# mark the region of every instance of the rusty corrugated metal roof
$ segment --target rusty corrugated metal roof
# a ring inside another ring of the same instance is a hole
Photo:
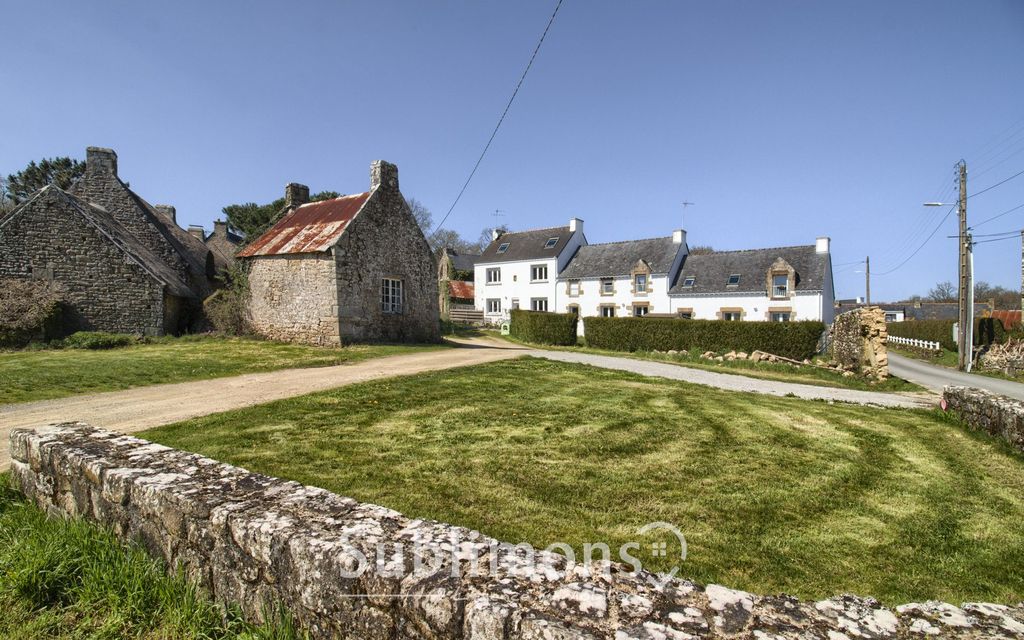
[[[239,253],[237,257],[247,257],[302,253],[312,253],[326,251],[335,244],[366,201],[369,196],[369,192],[345,196],[329,200],[302,205],[278,222],[266,232]]]
[[[473,299],[475,294],[474,282],[452,280],[454,281],[449,281],[449,289],[450,297],[461,299]]]

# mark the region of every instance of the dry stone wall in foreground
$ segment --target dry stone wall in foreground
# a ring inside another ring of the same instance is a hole
[[[264,602],[282,602],[314,637],[446,639],[572,640],[576,639],[671,640],[694,638],[792,638],[834,640],[871,638],[1024,638],[1024,605],[965,604],[961,607],[935,602],[886,609],[872,599],[846,596],[810,603],[784,596],[759,596],[714,585],[703,586],[677,579],[656,587],[649,574],[627,572],[619,565],[565,571],[564,557],[543,553],[539,564],[524,563],[512,547],[472,531],[436,522],[410,519],[384,507],[362,503],[316,488],[256,474],[194,454],[77,424],[11,432],[12,480],[26,496],[53,515],[85,518],[111,528],[124,539],[139,539],[152,553],[206,587],[218,601],[238,603],[249,618],[257,620]],[[378,548],[396,549],[416,547],[442,561],[417,568],[410,558],[360,565],[359,556],[373,559]]]

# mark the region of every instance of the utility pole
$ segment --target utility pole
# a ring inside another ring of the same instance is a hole
[[[968,308],[968,295],[972,286],[969,281],[968,268],[967,206],[967,169],[965,161],[961,160],[958,164],[959,174],[959,203],[958,207],[959,229],[959,278],[958,299],[959,303],[958,346],[958,369],[962,371],[966,368],[967,362],[972,356],[972,345],[966,344],[969,333],[968,328],[969,317]]]
[[[865,261],[866,267],[865,273],[866,277],[866,305],[870,307],[871,306],[870,283],[870,258],[871,257],[867,256]]]
[[[1022,315],[1021,318],[1021,322],[1024,323],[1024,228],[1021,231],[1022,248],[1021,267],[1021,311]]]

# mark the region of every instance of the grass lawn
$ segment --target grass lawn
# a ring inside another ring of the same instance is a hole
[[[243,338],[204,336],[158,339],[152,343],[114,349],[93,351],[76,349],[11,351],[0,352],[0,404],[49,399],[79,394],[118,390],[155,384],[214,378],[289,368],[327,366],[355,362],[370,358],[444,347],[432,345],[399,346],[395,345],[350,346],[342,348],[323,348]]]
[[[179,639],[286,639],[299,637],[285,613],[277,612],[273,623],[258,627],[243,623],[235,611],[224,617],[222,611],[195,588],[181,579],[166,576],[164,568],[137,546],[124,544],[95,526],[83,522],[47,519],[41,511],[25,502],[8,488],[7,477],[0,475],[0,637],[11,640],[102,638]]]
[[[916,392],[925,391],[922,387],[897,377],[891,377],[882,382],[873,382],[860,376],[846,377],[837,372],[808,366],[800,367],[782,363],[756,362],[744,360],[713,362],[700,357],[703,351],[697,349],[677,354],[642,352],[625,352],[611,351],[581,346],[575,347],[562,347],[532,344],[512,339],[507,336],[499,336],[504,339],[527,346],[543,349],[562,350],[610,356],[659,361],[699,369],[776,381],[799,383],[819,386],[888,392]]]
[[[935,598],[956,602],[979,600],[1017,603],[1024,593],[1024,458],[999,441],[971,432],[937,412],[890,410],[736,393],[583,366],[528,358],[361,384],[167,426],[144,433],[144,437],[272,475],[289,478],[422,517],[468,526],[507,541],[535,544],[606,542],[614,549],[635,537],[635,528],[658,519],[676,524],[687,537],[689,554],[682,576],[762,593],[784,592],[814,598],[849,592],[874,596],[890,604]]]

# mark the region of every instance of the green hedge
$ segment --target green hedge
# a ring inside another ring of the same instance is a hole
[[[139,343],[139,339],[136,335],[100,332],[81,331],[69,336],[62,341],[62,346],[66,348],[97,350],[110,349],[128,346]]]
[[[510,335],[514,338],[533,343],[571,346],[577,344],[577,329],[578,317],[574,314],[563,314],[544,312],[536,312],[516,309],[511,311],[511,318]]]
[[[592,347],[618,351],[688,350],[696,349],[718,352],[732,350],[751,352],[757,350],[795,359],[809,358],[815,354],[826,325],[816,321],[786,322],[761,322],[630,317],[618,318],[588,317],[584,319],[587,344]]]
[[[957,351],[957,346],[953,339],[953,327],[956,321],[952,320],[917,320],[886,324],[889,335],[906,338],[939,342],[945,350]],[[991,318],[975,318],[973,344],[979,346],[1004,343],[1006,339],[1007,333],[1001,321]]]

